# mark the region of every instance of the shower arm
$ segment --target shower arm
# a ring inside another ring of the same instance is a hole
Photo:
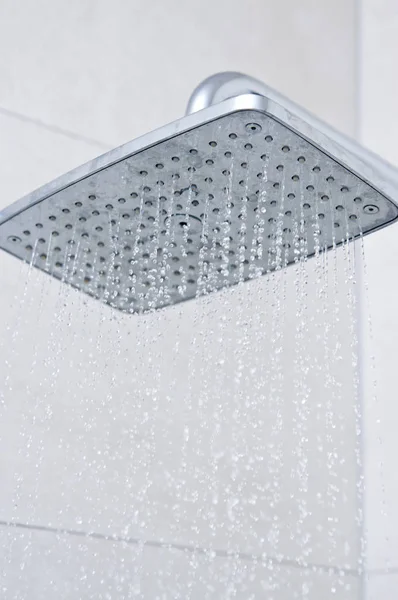
[[[262,82],[251,77],[237,72],[221,72],[208,77],[197,86],[189,99],[186,111],[186,115],[192,114],[228,99],[245,94],[255,94],[268,97],[278,103],[286,103],[287,99]]]
[[[327,145],[333,155],[342,156],[354,155],[356,163],[360,169],[364,167],[374,174],[378,170],[380,174],[377,183],[381,189],[389,189],[389,195],[394,197],[394,192],[397,188],[397,176],[396,169],[375,154],[366,149],[349,137],[336,130],[333,126],[327,124],[316,117],[312,113],[293,102],[261,81],[247,75],[237,72],[219,72],[205,79],[196,87],[189,99],[185,115],[190,115],[201,110],[238,96],[248,94],[262,96],[273,105],[271,112],[275,116],[290,124],[292,128],[300,131],[302,136],[317,141],[320,147]]]
[[[264,97],[273,104],[279,106],[284,111],[286,116],[292,123],[297,118],[307,123],[312,132],[318,131],[329,137],[336,139],[352,152],[361,155],[363,150],[349,138],[338,132],[332,127],[321,121],[308,111],[264,83],[254,78],[238,72],[219,72],[205,79],[195,88],[189,99],[186,111],[187,116],[229,99],[246,94],[252,94]],[[381,160],[374,156],[373,160]]]
[[[194,90],[189,99],[185,115],[190,115],[232,98],[247,94],[261,96],[274,106],[272,112],[278,116],[283,112],[283,120],[289,121],[293,128],[298,119],[305,123],[306,133],[312,136],[318,133],[336,141],[350,152],[355,154],[357,158],[365,158],[369,161],[370,151],[364,153],[364,149],[351,139],[316,117],[309,111],[284,96],[266,84],[254,78],[238,72],[220,72],[206,78]],[[378,163],[384,171],[386,164],[377,155],[371,155],[373,166]]]

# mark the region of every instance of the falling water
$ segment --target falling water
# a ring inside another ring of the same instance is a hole
[[[363,298],[363,311],[366,317],[366,324],[365,331],[362,335],[368,339],[362,341],[369,356],[369,365],[370,371],[368,380],[370,388],[370,401],[368,409],[370,414],[369,420],[377,442],[379,454],[377,464],[377,484],[373,487],[377,489],[379,502],[378,511],[384,522],[381,528],[384,533],[385,568],[384,573],[390,572],[391,564],[390,537],[391,525],[389,519],[389,512],[387,508],[386,480],[384,459],[386,450],[383,445],[383,426],[385,422],[385,408],[380,401],[378,387],[378,380],[376,358],[374,351],[374,329],[372,317],[373,313],[370,298],[368,266],[362,229],[357,246],[359,245],[359,255],[357,263],[361,266],[360,276],[362,280]],[[362,567],[366,573],[367,567],[367,538],[370,534],[372,524],[366,523],[365,515],[361,514],[362,520],[365,524],[362,543]],[[366,430],[363,415],[358,415],[362,426]],[[360,492],[363,493],[365,482],[365,474],[364,472]],[[367,508],[365,504],[365,513]]]
[[[102,198],[100,189],[90,189],[90,201],[100,198],[106,209],[106,226],[95,223],[80,235],[81,220],[70,217],[70,239],[64,257],[52,236],[42,254],[45,267],[60,269],[62,283],[50,279],[37,287],[26,286],[12,336],[12,349],[3,379],[4,406],[12,402],[18,354],[22,350],[21,319],[30,296],[35,299],[36,340],[31,350],[28,379],[40,381],[25,388],[26,407],[17,436],[17,465],[11,500],[16,506],[12,518],[57,534],[57,549],[72,566],[79,562],[77,580],[61,588],[49,578],[46,590],[66,599],[79,592],[81,582],[94,587],[99,576],[108,588],[102,597],[215,598],[312,598],[347,589],[356,558],[345,539],[347,524],[356,520],[359,489],[352,492],[352,463],[361,468],[356,442],[350,445],[350,434],[359,435],[359,416],[346,406],[345,395],[357,399],[356,275],[349,219],[338,223],[345,231],[343,247],[337,248],[335,223],[325,207],[336,202],[331,192],[323,198],[313,195],[316,173],[304,188],[304,162],[293,168],[271,164],[268,153],[255,162],[252,143],[245,143],[245,160],[236,157],[239,139],[229,132],[228,150],[217,148],[223,127],[215,126],[203,167],[196,150],[200,137],[193,138],[187,162],[182,161],[186,146],[173,145],[172,173],[157,161],[155,185],[147,169],[140,169],[140,185],[131,192],[126,171],[123,193],[114,200]],[[217,202],[211,174],[202,183],[195,173],[202,168],[214,169],[222,166],[222,202]],[[34,544],[29,541],[18,556],[26,571],[34,569]],[[71,280],[108,304],[124,308],[124,315],[70,288]],[[158,306],[188,297],[197,281],[192,301],[155,311]],[[333,232],[333,247],[328,253],[320,230]],[[99,559],[97,541],[108,543],[108,560]],[[15,556],[11,543],[4,555],[4,573]],[[332,582],[318,592],[317,578],[327,574]],[[89,553],[95,553],[94,568],[82,563]],[[91,241],[97,233],[103,237],[95,244]],[[150,579],[156,562],[156,582]],[[33,472],[24,475],[24,462]]]

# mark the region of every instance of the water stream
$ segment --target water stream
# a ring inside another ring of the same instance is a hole
[[[34,545],[31,531],[37,531],[47,548],[49,532],[56,532],[58,560],[76,566],[76,581],[57,583],[60,574],[48,574],[47,591],[71,599],[82,581],[94,590],[97,577],[103,581],[102,598],[258,598],[258,589],[267,599],[314,598],[318,592],[317,574],[329,573],[337,596],[350,588],[352,575],[361,565],[361,548],[351,541],[361,537],[362,463],[360,448],[361,418],[359,407],[356,262],[349,219],[339,225],[346,228],[344,245],[325,251],[320,230],[336,226],[326,219],[319,199],[309,208],[305,189],[301,187],[294,214],[286,204],[285,176],[281,178],[278,215],[270,217],[268,163],[263,162],[252,233],[247,226],[251,164],[247,166],[239,208],[238,245],[232,247],[231,219],[237,200],[233,192],[238,167],[233,156],[226,156],[224,201],[221,227],[209,236],[209,217],[216,209],[210,191],[204,199],[200,230],[202,245],[197,266],[188,262],[192,246],[191,224],[182,221],[177,231],[171,216],[187,214],[199,195],[193,175],[186,192],[181,193],[177,177],[164,181],[160,173],[154,200],[150,200],[144,184],[138,199],[141,216],[146,206],[153,218],[149,239],[140,215],[127,243],[122,209],[109,209],[110,260],[102,261],[101,246],[94,250],[85,239],[75,239],[73,226],[70,248],[62,259],[64,283],[35,274],[25,265],[14,273],[17,283],[12,325],[5,325],[1,383],[2,421],[15,419],[9,432],[3,424],[0,437],[5,502],[23,542],[19,545],[9,538],[2,556],[2,573],[6,573],[11,561],[21,561],[20,598],[27,597],[26,577],[32,577]],[[142,313],[146,305],[142,289],[148,288],[153,306],[190,287],[193,276],[199,281],[195,299],[167,308],[135,315],[120,313],[65,285],[72,274],[85,278],[91,269],[95,274],[87,282],[93,290],[102,285],[105,299],[123,298]],[[103,560],[94,540],[108,540],[112,559]],[[220,276],[227,280],[235,271],[238,285],[216,292]],[[154,560],[148,549],[156,553],[157,596],[151,596]],[[132,267],[127,279],[120,279],[120,265],[128,258]],[[58,252],[55,239],[46,247],[46,261]],[[308,258],[308,235],[314,238],[314,257]],[[262,277],[259,263],[267,254],[267,274]],[[288,267],[288,252],[294,248],[294,263]],[[25,370],[22,383],[16,388],[21,368]],[[140,262],[144,242],[146,264]]]

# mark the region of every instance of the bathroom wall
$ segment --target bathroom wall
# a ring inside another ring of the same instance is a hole
[[[397,306],[398,302],[397,267],[398,235],[397,225],[369,237],[365,242],[365,262],[366,270],[363,280],[363,387],[365,407],[365,429],[364,444],[366,460],[365,478],[366,482],[365,509],[368,553],[368,568],[371,573],[367,585],[367,600],[385,599],[389,600],[397,597],[398,583],[398,518],[396,509],[398,505],[398,482],[396,472],[396,458],[397,454],[396,427],[398,422],[397,391],[395,372],[397,356],[396,346],[398,327]],[[398,165],[396,105],[398,101],[398,83],[395,75],[398,56],[398,5],[392,0],[363,0],[361,17],[362,29],[361,47],[362,59],[360,70],[361,85],[360,92],[361,140],[393,164]]]
[[[346,333],[356,318],[356,306],[347,306],[347,263],[341,253],[335,256],[340,267],[333,285],[334,264],[331,260],[321,305],[316,289],[317,267],[308,265],[308,290],[301,306],[308,315],[306,340],[298,342],[294,269],[205,303],[192,303],[139,320],[113,315],[95,302],[66,290],[3,253],[1,257],[1,362],[3,366],[0,429],[0,542],[2,598],[188,598],[356,599],[360,597],[358,497],[356,382],[351,358],[356,346]],[[357,9],[355,0],[234,2],[140,1],[40,0],[34,3],[3,0],[0,6],[0,176],[1,206],[107,149],[182,116],[189,95],[199,81],[215,71],[236,70],[258,77],[342,130],[355,136],[357,120]],[[297,389],[302,383],[295,362],[297,343],[304,345],[308,395],[304,409],[300,408]],[[305,490],[298,478],[301,443],[310,457]],[[334,359],[323,357],[326,329],[333,338]],[[269,404],[270,390],[285,375],[277,404]]]

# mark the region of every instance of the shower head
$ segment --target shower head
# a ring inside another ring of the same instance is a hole
[[[208,78],[192,93],[186,117],[101,156],[48,184],[0,212],[0,248],[123,312],[136,313],[166,306],[248,280],[374,231],[396,220],[398,216],[398,174],[393,167],[338,133],[258,81],[237,73],[222,73]]]

